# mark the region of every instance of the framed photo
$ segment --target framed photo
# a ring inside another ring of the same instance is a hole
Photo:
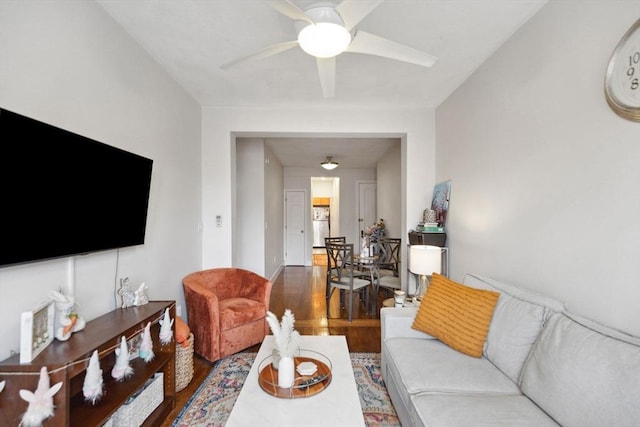
[[[21,334],[20,363],[29,363],[49,345],[54,340],[54,315],[55,317],[54,305],[52,301],[48,301],[43,303],[33,310],[21,313]]]

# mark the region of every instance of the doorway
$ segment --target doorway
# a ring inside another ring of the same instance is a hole
[[[324,237],[340,236],[340,194],[339,190],[340,186],[340,177],[311,177],[310,181],[312,210],[313,214],[312,222],[314,227],[314,235],[312,241],[312,265],[326,265],[326,251],[324,241]]]

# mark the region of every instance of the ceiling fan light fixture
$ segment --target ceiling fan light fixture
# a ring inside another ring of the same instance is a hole
[[[351,42],[351,35],[344,26],[338,24],[325,22],[321,22],[314,24],[309,24],[300,31],[298,35],[298,42],[301,48],[307,53],[313,56],[321,58],[328,58],[333,57],[345,51]]]
[[[321,162],[321,167],[322,167],[327,170],[332,170],[338,167],[338,163],[332,160],[332,156],[327,156],[327,160],[323,162]]]

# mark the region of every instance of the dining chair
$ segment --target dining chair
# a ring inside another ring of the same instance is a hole
[[[327,314],[329,310],[329,301],[336,289],[345,293],[349,292],[348,320],[352,322],[353,304],[354,295],[369,286],[374,286],[371,280],[364,279],[356,269],[353,257],[354,253],[354,245],[346,243],[333,243],[329,242],[327,245],[327,251],[329,259],[329,263],[335,266],[329,277],[329,284],[330,290],[327,299]],[[365,304],[369,304],[369,290],[367,290]],[[341,297],[341,307],[343,299]]]
[[[324,237],[325,244],[325,248],[327,255],[327,261],[326,284],[326,293],[327,299],[329,296],[330,289],[329,282],[330,278],[333,272],[337,268],[334,264],[333,266],[331,260],[327,246],[330,243],[346,243],[346,236],[337,236],[333,237]]]
[[[377,283],[378,288],[382,287],[391,292],[401,289],[401,280],[399,276],[399,270],[401,262],[400,258],[401,238],[394,238],[384,237],[379,239],[377,244],[380,256],[379,265],[379,277]]]

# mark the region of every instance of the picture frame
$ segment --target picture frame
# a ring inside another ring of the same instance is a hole
[[[30,363],[54,340],[54,321],[55,313],[53,301],[46,301],[34,309],[21,314],[21,335],[20,358],[20,363]]]
[[[451,179],[443,182],[437,183],[434,187],[432,198],[431,209],[436,211],[436,219],[440,227],[445,227],[446,219],[449,208],[449,204],[451,192]]]

